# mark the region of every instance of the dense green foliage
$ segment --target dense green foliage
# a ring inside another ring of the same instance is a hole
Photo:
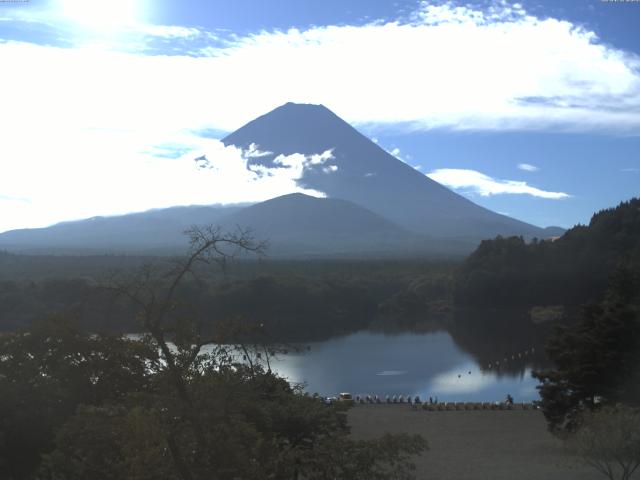
[[[45,322],[38,322],[30,332],[22,334],[5,334],[0,337],[0,423],[0,478],[28,478],[40,462],[40,454],[52,450],[56,433],[75,412],[79,405],[100,405],[104,403],[121,401],[133,392],[146,390],[150,385],[151,377],[147,374],[148,366],[157,362],[157,352],[143,343],[126,341],[120,338],[104,336],[89,336],[78,331],[73,321],[57,317]]]
[[[82,334],[68,319],[58,318],[37,324],[29,333],[3,335],[0,339],[0,413],[0,477],[8,479],[69,479],[246,478],[411,478],[411,466],[406,460],[426,448],[424,441],[416,437],[388,436],[375,441],[359,442],[349,439],[344,410],[341,405],[327,406],[318,400],[302,395],[261,366],[235,363],[229,352],[218,351],[212,355],[201,355],[183,371],[192,405],[187,409],[173,386],[169,371],[159,362],[158,350],[150,336],[139,342],[111,336]],[[198,435],[194,425],[199,425],[202,431]]]
[[[539,388],[542,408],[552,432],[572,431],[579,426],[582,412],[595,409],[602,405],[614,405],[620,402],[633,405],[640,405],[640,278],[637,273],[627,268],[620,268],[612,277],[611,286],[603,302],[585,307],[580,321],[576,325],[559,327],[547,343],[547,352],[555,368],[533,373],[541,382]]]
[[[428,320],[440,320],[450,307],[452,265],[433,263],[414,264],[374,262],[334,262],[327,265],[319,263],[271,262],[235,263],[226,276],[209,272],[199,272],[198,280],[190,279],[180,285],[180,297],[186,314],[197,314],[206,330],[214,331],[219,322],[231,317],[255,324],[263,324],[273,340],[281,341],[314,341],[370,327],[372,323],[392,329],[394,321],[409,325]],[[141,326],[135,320],[135,307],[128,302],[114,297],[113,292],[103,288],[109,277],[103,273],[101,282],[94,278],[41,278],[36,281],[0,281],[0,331],[12,331],[28,328],[34,320],[50,313],[71,314],[81,319],[81,327],[88,331],[119,332],[138,332]]]
[[[577,226],[569,230],[560,239],[526,243],[520,236],[483,241],[474,253],[467,258],[456,276],[455,301],[457,305],[484,307],[532,307],[538,305],[577,305],[590,301],[600,301],[606,289],[608,277],[621,262],[637,269],[640,264],[640,199],[636,198],[612,208],[594,214],[588,226]]]

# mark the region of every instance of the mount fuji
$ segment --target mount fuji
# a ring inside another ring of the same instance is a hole
[[[253,229],[257,235],[270,240],[272,252],[278,256],[359,256],[429,254],[464,254],[470,252],[481,239],[504,235],[545,238],[562,234],[556,227],[544,229],[488,210],[459,195],[424,175],[387,152],[322,105],[288,103],[254,120],[222,139],[223,144],[259,154],[248,156],[249,169],[261,166],[271,169],[282,168],[278,158],[295,154],[314,156],[323,160],[306,164],[297,183],[300,188],[319,192],[325,199],[290,193],[254,205],[177,207],[112,217],[101,217],[57,224],[47,228],[15,230],[0,234],[0,248],[24,253],[175,252],[184,249],[187,240],[180,233],[190,225],[214,223],[227,228],[246,227]]]
[[[457,194],[419,172],[387,152],[322,105],[287,103],[245,125],[222,140],[225,144],[247,149],[253,145],[265,154],[251,160],[272,168],[278,155],[303,154],[317,154],[330,150],[334,156],[330,164],[336,169],[328,174],[325,166],[307,168],[299,182],[300,186],[322,192],[328,197],[349,200],[413,231],[433,236],[462,237],[478,239],[504,235],[519,235],[543,238],[552,236],[543,229],[486,209]]]

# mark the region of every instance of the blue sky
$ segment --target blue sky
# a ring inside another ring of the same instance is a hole
[[[250,153],[224,146],[215,139],[287,101],[324,104],[408,164],[487,208],[542,226],[586,223],[593,212],[640,194],[640,2],[585,0],[507,2],[503,1],[458,2],[335,0],[316,1],[282,0],[35,0],[0,4],[0,64],[4,65],[0,93],[2,141],[0,145],[0,230],[48,225],[59,221],[186,204],[258,201],[292,191],[304,191],[296,184],[309,160],[292,155],[273,175],[260,175],[246,167]],[[204,152],[215,164],[204,172],[192,160]]]

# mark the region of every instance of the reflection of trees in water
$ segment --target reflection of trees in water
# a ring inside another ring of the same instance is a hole
[[[535,369],[549,364],[544,352],[545,341],[551,330],[551,325],[537,325],[530,322],[528,311],[485,309],[463,309],[455,311],[454,321],[449,324],[447,329],[456,345],[474,357],[484,371],[491,371],[499,375],[507,375],[514,376],[523,375],[528,367]]]
[[[369,330],[390,334],[407,333],[431,333],[444,330],[450,334],[456,346],[472,356],[485,372],[490,371],[499,375],[520,376],[525,374],[527,368],[535,369],[549,365],[545,352],[545,341],[553,329],[552,323],[536,324],[531,322],[528,310],[506,309],[457,309],[448,315],[434,318],[427,315],[420,319],[403,316],[378,318],[370,324]]]

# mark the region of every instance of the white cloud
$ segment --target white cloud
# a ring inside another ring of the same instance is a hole
[[[603,127],[637,131],[640,121],[640,81],[637,70],[640,63],[637,57],[599,44],[594,34],[565,21],[535,18],[510,7],[494,8],[493,13],[445,6],[426,6],[417,20],[411,23],[378,23],[357,27],[317,27],[302,31],[294,29],[284,32],[266,32],[240,39],[233,46],[214,52],[216,60],[223,54],[229,72],[249,66],[274,72],[268,88],[275,98],[324,103],[353,122],[409,122],[416,128],[449,127],[463,129],[504,129],[560,127],[583,130]],[[314,71],[313,78],[300,82],[300,72]],[[378,94],[393,89],[393,95]]]
[[[412,157],[409,155],[401,155],[401,151],[399,147],[395,147],[391,150],[387,150],[387,152],[396,158],[404,163],[408,164],[408,160]]]
[[[572,130],[640,131],[640,60],[636,55],[602,44],[595,34],[569,22],[552,18],[537,18],[503,1],[483,10],[423,3],[410,21],[376,22],[359,26],[317,26],[303,30],[269,31],[202,45],[202,40],[216,35],[189,27],[136,24],[127,28],[183,42],[194,39],[190,49],[183,43],[167,44],[167,52],[199,50],[207,55],[196,58],[184,55],[146,55],[99,50],[106,44],[86,40],[79,43],[99,48],[63,49],[10,42],[2,44],[0,50],[4,71],[11,71],[19,88],[3,88],[4,95],[16,95],[22,103],[34,90],[27,87],[36,82],[43,111],[59,103],[49,98],[62,96],[71,115],[116,125],[114,116],[128,124],[157,123],[231,130],[286,101],[323,103],[351,122],[405,123],[416,129],[443,128],[491,130],[561,128]],[[130,51],[126,35],[121,43],[109,41],[108,48]],[[256,71],[266,72],[258,90],[254,85]],[[103,98],[85,98],[88,89],[104,93]],[[37,82],[45,68],[54,82]],[[141,52],[145,51],[144,39],[139,39]]]
[[[97,17],[80,20],[87,10],[75,10],[75,21],[33,8],[2,9],[2,22],[38,23],[54,32],[45,44],[16,41],[0,40],[2,75],[0,129],[0,196],[0,207],[1,229],[46,224],[61,220],[180,204],[257,199],[265,192],[289,188],[301,167],[290,159],[281,160],[290,177],[271,181],[267,171],[260,190],[244,179],[236,193],[211,172],[200,173],[183,159],[164,159],[162,145],[177,145],[193,159],[202,141],[184,133],[214,128],[229,131],[287,101],[322,103],[350,122],[404,125],[414,129],[446,128],[491,130],[544,128],[640,134],[640,58],[602,43],[593,32],[555,18],[537,18],[503,2],[484,10],[423,3],[410,20],[271,31],[219,39],[213,33],[182,26],[147,25],[135,11],[121,29],[115,20],[103,23],[109,34],[88,27]],[[495,180],[477,173],[474,181],[456,188],[468,188],[484,194],[521,193],[559,199],[567,194],[541,191],[522,182]],[[260,88],[256,88],[256,71],[261,73]],[[80,0],[68,4],[84,8]],[[51,46],[62,40],[64,47]]]
[[[529,172],[535,172],[539,170],[539,167],[529,164],[525,163],[521,163],[517,165],[518,169]]]
[[[505,194],[523,194],[546,199],[558,199],[567,198],[571,195],[561,192],[545,191],[529,185],[525,181],[503,180],[495,179],[478,171],[467,169],[437,169],[426,175],[430,178],[448,187],[458,190],[463,190],[476,193],[482,196],[487,196]]]
[[[267,151],[261,151],[255,143],[251,143],[248,149],[244,151],[244,153],[245,157],[250,158],[258,158],[273,155],[273,152]]]
[[[321,165],[329,160],[334,159],[333,152],[333,148],[319,154],[315,154],[310,156],[308,161],[312,165]]]
[[[141,148],[145,143],[120,132],[92,132],[82,137],[66,138],[56,131],[36,142],[28,142],[26,137],[6,141],[14,144],[12,163],[3,162],[0,171],[0,232],[15,228],[46,226],[59,221],[181,205],[222,203],[257,202],[288,193],[299,192],[315,196],[325,196],[320,192],[299,187],[298,182],[307,168],[319,168],[332,157],[327,152],[311,156],[297,154],[277,157],[273,168],[249,164],[250,156],[233,146],[225,146],[221,141],[183,135],[174,139],[173,144],[190,147],[188,152],[177,158],[160,158],[144,153]],[[208,162],[193,162],[199,156],[205,156]]]
[[[130,29],[132,32],[143,33],[150,36],[168,39],[185,38],[193,38],[203,34],[199,29],[191,27],[186,27],[171,25],[138,25]]]

